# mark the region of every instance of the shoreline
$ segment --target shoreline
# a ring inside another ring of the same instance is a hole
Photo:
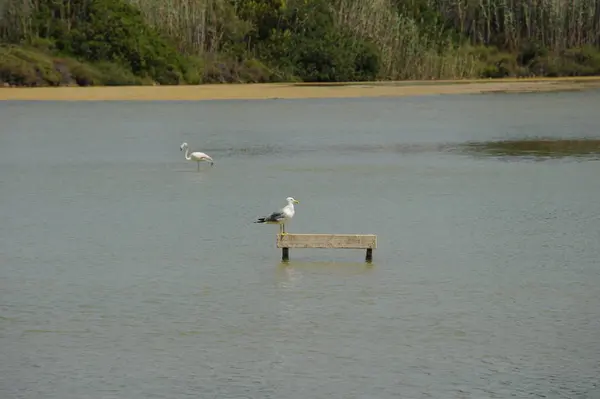
[[[513,93],[576,91],[595,89],[600,89],[600,76],[592,77],[493,79],[463,80],[370,82],[330,83],[307,83],[231,84],[213,84],[189,86],[105,86],[83,87],[0,87],[0,101],[188,101],[233,100],[298,99],[334,98],[389,97],[456,94]]]

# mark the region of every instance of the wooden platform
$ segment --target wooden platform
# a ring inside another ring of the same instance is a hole
[[[295,234],[289,233],[284,235],[278,233],[276,244],[278,248],[282,248],[282,260],[289,260],[289,248],[319,248],[342,249],[366,249],[366,262],[372,261],[372,252],[377,246],[377,236],[372,234]]]

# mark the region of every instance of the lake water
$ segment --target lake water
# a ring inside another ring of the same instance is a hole
[[[0,102],[0,398],[73,399],[203,398],[370,399],[407,398],[600,398],[600,141],[570,141],[599,138],[600,91],[572,93],[467,95],[366,99],[116,103]],[[300,200],[288,232],[377,233],[379,242],[371,265],[365,263],[363,250],[292,249],[287,265],[275,245],[276,227],[251,222],[283,206],[288,195]],[[185,161],[179,146],[183,141],[215,157],[215,166]],[[506,141],[504,151],[494,150],[494,143]]]

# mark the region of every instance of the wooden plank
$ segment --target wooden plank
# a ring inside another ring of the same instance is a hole
[[[344,249],[372,249],[377,247],[377,236],[370,234],[295,234],[290,233],[283,235],[277,234],[277,248],[321,248]]]

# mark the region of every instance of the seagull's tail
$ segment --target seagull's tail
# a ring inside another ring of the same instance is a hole
[[[266,222],[266,218],[264,217],[260,217],[262,218],[258,218],[255,222],[252,223],[264,223]]]

